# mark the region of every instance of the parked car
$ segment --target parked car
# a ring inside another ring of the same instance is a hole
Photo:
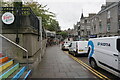
[[[89,49],[90,49],[89,51],[89,55],[88,57],[90,66],[96,69],[99,67],[104,69],[113,74],[119,77],[120,77],[120,36],[117,36],[113,37],[106,37],[98,38],[90,39],[88,43]]]
[[[72,55],[77,56],[83,54],[87,55],[88,53],[88,45],[87,47],[88,41],[74,41],[70,44],[69,49],[69,54],[74,54]]]
[[[62,46],[62,50],[69,50],[69,47],[71,42],[64,42],[64,44]]]

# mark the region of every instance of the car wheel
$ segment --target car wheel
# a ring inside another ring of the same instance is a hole
[[[93,59],[91,59],[90,62],[90,66],[95,69],[99,69],[98,68],[96,61]]]

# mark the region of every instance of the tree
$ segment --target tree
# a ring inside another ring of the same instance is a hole
[[[56,19],[51,19],[47,28],[48,30],[52,31],[56,31],[56,32],[60,31],[60,29],[58,21],[54,20]]]
[[[28,2],[27,3],[26,2],[24,6],[27,7],[31,7],[31,8],[36,15],[42,17],[42,25],[43,25],[45,29],[47,29],[51,31],[58,31],[60,29],[58,21],[57,21],[54,19],[52,19],[56,16],[55,15],[54,13],[49,11],[49,7],[48,9],[46,9],[47,5],[43,6],[44,5],[37,3],[39,2],[31,2],[33,3]]]
[[[60,31],[62,32],[58,32],[58,34],[62,35],[63,38],[66,39],[64,38],[68,37],[68,33],[64,31]]]

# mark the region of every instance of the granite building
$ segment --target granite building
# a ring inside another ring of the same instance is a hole
[[[116,36],[120,35],[120,3],[118,2],[106,2],[106,5],[102,5],[101,9],[98,13],[98,14],[92,17],[90,21],[91,21],[91,34],[93,35],[97,35],[97,37],[105,37],[109,36],[107,37],[112,36]]]

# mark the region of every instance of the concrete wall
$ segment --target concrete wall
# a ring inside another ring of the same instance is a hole
[[[41,49],[41,40],[38,41],[38,36],[33,34],[23,34],[23,46],[28,50],[29,54],[29,56],[31,56],[35,55],[36,52],[40,49]]]
[[[0,45],[2,45],[2,51],[1,52],[6,55],[10,58],[16,59],[14,60],[17,62],[21,62],[23,59],[23,55],[25,55],[25,51],[15,45],[7,40],[1,37],[0,38],[1,42],[0,40]]]
[[[20,17],[20,21],[21,25],[19,26],[17,23],[16,25],[17,21],[16,19],[13,24],[7,25],[0,22],[1,27],[0,28],[1,31],[0,32],[0,34],[2,34],[9,39],[14,42],[16,42],[16,33],[18,33],[19,43],[17,44],[27,49],[28,50],[29,62],[31,65],[32,66],[37,65],[41,60],[44,55],[46,47],[46,39],[43,40],[41,39],[42,33],[40,37],[41,30],[42,32],[41,17],[39,20],[36,16],[30,15],[24,15]],[[21,63],[26,63],[26,55],[24,51],[19,48],[8,41],[4,39],[1,39],[0,42],[2,45],[2,50],[0,50],[1,51],[10,57],[16,59],[16,61],[20,62]],[[38,33],[39,35],[39,41],[38,38]],[[2,16],[1,14],[0,17]],[[39,34],[38,32],[39,30]]]
[[[22,34],[18,34],[18,36],[20,40],[19,45],[27,49],[28,50],[29,58],[29,63],[31,66],[31,68],[35,67],[34,68],[39,64],[42,59],[42,57],[43,57],[46,50],[46,42],[47,40],[45,39],[41,41],[40,37],[38,42],[38,35],[31,33],[20,33]],[[19,48],[9,42],[4,39],[2,39],[2,45],[3,43],[2,52],[4,53],[10,57],[16,59],[17,62],[22,63],[26,63],[26,58],[23,58],[23,56],[26,56],[25,52]],[[5,34],[3,33],[4,36],[8,38],[14,42],[15,42],[16,36],[16,34],[8,33],[10,34],[5,33]],[[41,43],[42,41],[42,45]]]

